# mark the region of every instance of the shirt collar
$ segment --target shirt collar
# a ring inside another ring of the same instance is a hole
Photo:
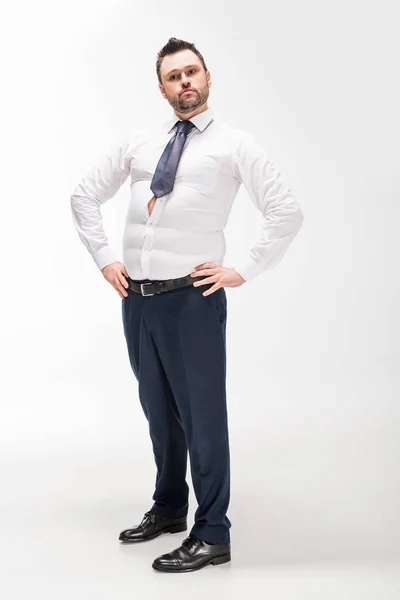
[[[214,118],[214,113],[210,107],[194,116],[189,119],[196,127],[202,133],[204,130]],[[168,129],[167,133],[170,133],[179,119],[174,112],[172,117],[166,122],[166,126]]]

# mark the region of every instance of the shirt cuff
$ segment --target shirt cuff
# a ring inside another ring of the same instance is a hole
[[[247,281],[251,280],[259,274],[262,269],[260,269],[260,265],[253,260],[249,258],[247,261],[241,264],[237,267],[234,267],[235,271],[240,275]]]
[[[112,251],[109,246],[105,246],[93,253],[92,256],[97,266],[101,270],[106,266],[117,261],[116,257]]]

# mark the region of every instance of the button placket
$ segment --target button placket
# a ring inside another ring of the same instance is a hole
[[[163,210],[165,205],[165,201],[168,196],[169,195],[165,195],[165,196],[158,198],[152,209],[151,215],[148,215],[148,218],[146,224],[149,225],[154,226],[158,220]]]
[[[145,227],[141,249],[141,264],[143,276],[145,278],[149,278],[151,255],[151,250],[153,246],[155,231],[155,227],[165,206],[165,202],[169,196],[169,194],[165,194],[165,195],[157,199],[153,207],[151,215],[148,214],[148,202],[146,203],[147,219],[145,225]]]

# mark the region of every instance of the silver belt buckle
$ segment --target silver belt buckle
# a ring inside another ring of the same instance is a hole
[[[148,286],[153,284],[148,282],[146,283],[141,283],[141,285],[140,283],[141,289],[142,296],[150,296],[154,295],[154,293],[150,293],[148,294],[144,293],[143,289],[144,288],[142,287],[147,285]]]

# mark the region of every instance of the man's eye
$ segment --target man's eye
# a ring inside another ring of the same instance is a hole
[[[190,73],[195,73],[196,71],[196,69],[191,69],[187,72]],[[179,75],[171,75],[169,79],[171,80],[178,76]]]

